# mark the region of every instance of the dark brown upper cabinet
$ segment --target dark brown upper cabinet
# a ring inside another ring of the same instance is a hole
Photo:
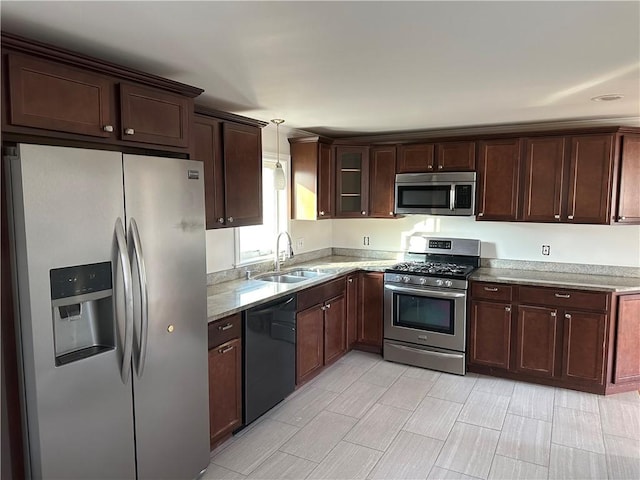
[[[66,50],[3,32],[2,41],[3,92],[2,123],[3,138],[21,141],[25,138],[40,137],[55,138],[57,142],[69,141],[75,144],[99,145],[103,144],[178,152],[189,154],[194,107],[193,98],[202,93],[200,89]]]
[[[10,53],[7,57],[9,77],[9,90],[10,116],[9,120],[12,125],[107,138],[117,135],[115,128],[115,113],[112,109],[113,83],[102,75],[28,56]]]
[[[333,218],[335,214],[335,162],[331,145],[331,141],[322,137],[315,137],[293,138],[289,139],[290,145],[291,167],[291,218],[298,220],[311,220]]]
[[[516,220],[517,215],[519,186],[521,141],[518,137],[510,139],[483,141],[479,142],[477,194],[477,220],[500,220],[507,221]]]
[[[476,146],[474,141],[461,141],[459,142],[450,142],[401,145],[398,149],[397,173],[420,173],[442,171],[474,171],[476,162],[475,152]]]
[[[195,116],[193,158],[204,162],[206,222],[207,229],[262,224],[262,168],[261,129],[266,123],[238,116],[232,116],[245,124],[227,120],[233,115],[198,107],[198,112]],[[217,113],[224,118],[211,116]]]
[[[570,169],[568,176],[567,221],[573,223],[605,224],[609,222],[611,211],[614,160],[613,155],[613,144],[614,137],[610,135],[587,135],[571,137]]]
[[[190,120],[193,110],[193,100],[182,96],[164,92],[155,89],[129,84],[120,84],[121,140],[179,147],[188,147],[190,139]]]
[[[619,223],[640,223],[640,135],[624,135],[622,141],[622,146],[619,177],[620,179],[618,195],[617,210],[615,217],[615,221]]]
[[[368,215],[371,217],[394,218],[394,195],[396,163],[396,146],[377,146],[370,149],[369,184],[369,210]]]
[[[523,176],[524,180],[523,220],[531,222],[559,222],[563,220],[562,214],[564,183],[566,173],[565,148],[566,141],[564,137],[540,137],[525,139],[524,144],[525,152]]]
[[[365,217],[369,215],[369,146],[339,146],[335,148],[336,162],[336,217]]]

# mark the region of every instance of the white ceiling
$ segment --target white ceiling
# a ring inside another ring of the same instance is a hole
[[[404,131],[476,125],[619,117],[635,125],[640,115],[640,2],[241,2],[17,2],[1,0],[2,29],[203,88],[206,92],[198,99],[203,104],[263,120],[285,118],[287,126],[336,136],[372,132]],[[589,101],[592,96],[610,93],[625,94],[624,100],[609,103]]]

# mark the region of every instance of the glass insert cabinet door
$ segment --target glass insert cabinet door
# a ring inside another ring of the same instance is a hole
[[[360,217],[368,215],[368,205],[369,155],[369,147],[348,146],[350,147],[336,146],[336,163],[337,177],[336,181],[337,199],[337,207],[336,216],[343,217]]]

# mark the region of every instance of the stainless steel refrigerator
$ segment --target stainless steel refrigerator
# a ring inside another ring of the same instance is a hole
[[[119,152],[20,144],[9,155],[10,207],[15,265],[21,363],[30,476],[36,479],[187,479],[197,477],[209,464],[204,200],[202,163],[196,161],[124,154]]]

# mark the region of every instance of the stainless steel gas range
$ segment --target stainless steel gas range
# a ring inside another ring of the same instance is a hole
[[[414,236],[403,262],[384,271],[384,333],[383,356],[387,360],[462,375],[466,373],[467,290],[469,275],[480,265],[480,241],[472,239],[440,238],[424,236]]]

